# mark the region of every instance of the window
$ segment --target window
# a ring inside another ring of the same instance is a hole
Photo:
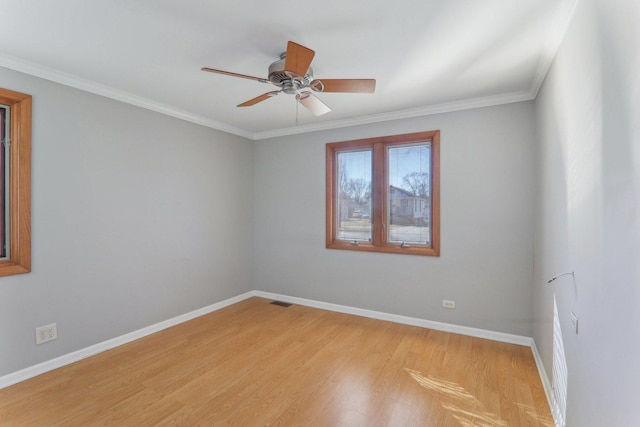
[[[0,276],[26,273],[31,270],[31,228],[30,215],[31,193],[31,96],[24,94],[0,88]]]
[[[440,250],[439,213],[439,130],[326,144],[327,209],[326,248],[421,255],[438,256]]]

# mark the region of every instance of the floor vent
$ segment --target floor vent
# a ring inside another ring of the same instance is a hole
[[[293,305],[294,304],[280,301],[272,301],[271,304],[284,307],[289,307]]]

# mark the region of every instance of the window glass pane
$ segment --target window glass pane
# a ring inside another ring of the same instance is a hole
[[[387,243],[397,243],[431,245],[431,174],[430,167],[431,143],[424,143],[404,146],[394,146],[388,148],[388,175],[389,191],[387,197]]]
[[[337,186],[336,235],[336,240],[361,241],[371,241],[372,232],[371,221],[372,165],[372,150],[338,152],[336,162],[338,166],[336,181]]]

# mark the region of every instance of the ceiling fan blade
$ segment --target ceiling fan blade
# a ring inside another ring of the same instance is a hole
[[[301,77],[305,76],[316,52],[308,48],[291,41],[289,41],[287,45],[285,64],[285,70],[293,73]]]
[[[234,77],[238,77],[247,79],[254,80],[265,83],[269,82],[268,81],[267,79],[258,77],[251,76],[227,71],[215,69],[207,67],[204,67],[200,69],[203,71],[221,74],[230,76]]]
[[[258,103],[276,95],[280,92],[278,91],[271,91],[249,100],[241,104],[237,105],[237,107],[245,107],[254,105]]]
[[[330,112],[332,110],[318,98],[310,92],[306,91],[296,95],[296,98],[300,104],[301,104],[316,116],[320,116]]]
[[[312,81],[310,85],[313,90],[320,92],[334,92],[357,93],[372,93],[375,91],[376,81],[375,79],[317,79]]]

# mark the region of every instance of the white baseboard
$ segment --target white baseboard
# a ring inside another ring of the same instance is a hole
[[[551,412],[553,416],[553,391],[537,348],[534,338],[450,324],[392,314],[329,303],[277,294],[259,291],[253,291],[253,295],[260,297],[332,311],[399,323],[447,332],[513,344],[527,346],[531,349]],[[554,418],[555,427],[565,427],[559,425],[558,420]]]
[[[547,400],[552,415],[554,419],[554,423],[556,427],[563,427],[559,421],[556,417],[556,412],[552,409],[556,406],[555,404],[555,400],[551,383],[545,369],[540,355],[534,340],[532,340],[531,348],[533,353],[534,358]]]
[[[527,346],[531,346],[533,341],[531,337],[522,336],[468,327],[416,318],[376,311],[335,304],[271,293],[260,291],[253,291],[254,295],[259,297],[276,300],[337,312],[382,320],[403,324],[459,334],[519,345]]]
[[[364,309],[260,291],[251,291],[208,306],[138,330],[85,348],[27,368],[4,376],[0,377],[0,389],[34,377],[44,373],[70,364],[105,351],[212,312],[244,300],[253,296],[286,302],[337,312],[393,322],[486,339],[531,347],[548,400],[552,396],[551,389],[534,342],[532,338],[528,337],[462,326]]]
[[[132,332],[76,351],[50,360],[0,377],[0,389],[7,387],[50,371],[67,365],[130,342],[209,313],[239,302],[253,296],[253,292],[248,292],[225,300],[164,321],[155,324]]]

